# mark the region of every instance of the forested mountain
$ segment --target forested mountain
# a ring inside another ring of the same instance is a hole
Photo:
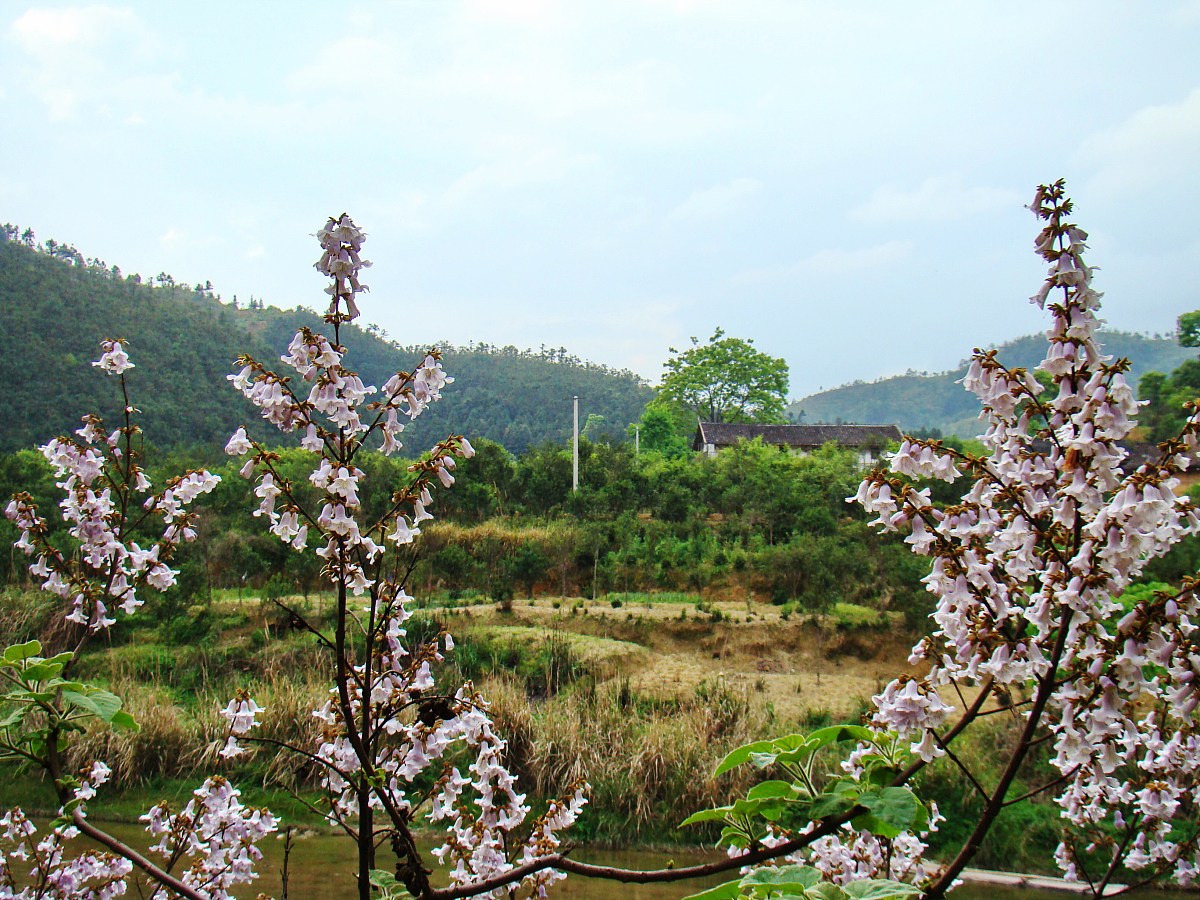
[[[808,423],[830,423],[845,422],[897,424],[905,430],[936,428],[947,434],[974,437],[978,432],[978,400],[957,383],[967,372],[965,361],[956,370],[934,374],[909,374],[869,382],[857,382],[812,395],[793,402],[788,409],[788,417]],[[1105,352],[1115,358],[1127,357],[1133,367],[1126,379],[1136,388],[1142,375],[1150,371],[1169,373],[1185,361],[1195,357],[1196,351],[1181,347],[1174,338],[1160,338],[1118,331],[1106,331],[1101,334]],[[1008,366],[1033,368],[1042,360],[1046,345],[1044,335],[1030,335],[1005,343],[998,348],[998,358]]]
[[[98,260],[86,260],[75,248],[49,241],[39,245],[19,238],[17,229],[7,226],[0,231],[0,334],[7,352],[0,356],[0,382],[6,386],[5,423],[0,432],[0,452],[31,446],[78,427],[80,414],[98,409],[113,428],[120,408],[112,380],[101,377],[88,364],[98,356],[98,341],[105,337],[127,338],[135,366],[129,377],[148,437],[160,447],[222,444],[238,423],[252,424],[251,433],[266,437],[268,430],[250,406],[225,380],[241,352],[273,365],[299,325],[327,329],[317,313],[307,309],[241,308],[221,302],[209,285],[188,287],[163,274],[148,284]],[[444,367],[457,380],[444,398],[406,432],[405,445],[416,453],[451,431],[498,441],[515,453],[545,441],[564,442],[571,434],[571,396],[581,397],[581,426],[593,414],[589,436],[623,438],[626,425],[638,419],[653,392],[636,374],[582,362],[561,350],[525,351],[481,345],[443,348]],[[411,369],[423,356],[426,347],[400,347],[377,328],[343,328],[342,337],[351,354],[347,360],[369,384],[380,385],[396,369]]]

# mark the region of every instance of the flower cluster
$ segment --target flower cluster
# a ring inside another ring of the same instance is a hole
[[[107,434],[101,418],[89,414],[74,435],[56,438],[41,448],[65,496],[60,504],[62,516],[80,550],[67,556],[49,542],[47,525],[28,494],[16,494],[4,513],[22,531],[16,546],[35,558],[30,570],[44,590],[71,603],[67,619],[97,632],[114,624],[113,612],[118,606],[128,615],[143,603],[136,590],[143,584],[161,592],[174,584],[176,573],[166,564],[180,542],[194,540],[193,517],[186,509],[197,497],[214,489],[220,478],[205,471],[193,471],[175,479],[159,494],[150,493],[152,485],[139,462],[133,439],[138,430],[132,423],[133,408],[126,408],[126,425]],[[132,529],[127,512],[139,508],[162,518],[162,535],[149,549],[126,537]],[[103,354],[95,365],[124,379],[123,372],[132,367],[120,341],[102,341]]]
[[[13,808],[0,818],[0,897],[11,900],[104,900],[125,895],[132,866],[129,861],[112,853],[90,850],[75,856],[67,856],[65,844],[78,836],[78,829],[71,825],[49,829],[40,840],[36,839],[37,829],[21,809]],[[103,762],[96,762],[73,781],[76,785],[70,794],[79,816],[86,815],[86,802],[96,796],[96,788],[107,782],[111,772]],[[19,880],[11,868],[14,861],[24,863],[28,871]]]
[[[503,762],[506,744],[494,732],[483,701],[469,685],[438,694],[433,672],[454,644],[446,632],[416,647],[406,643],[409,597],[386,556],[412,542],[431,513],[436,486],[451,487],[458,462],[475,455],[469,440],[459,435],[446,438],[410,467],[410,482],[394,491],[384,514],[367,522],[362,519],[362,470],[353,463],[358,450],[378,431],[385,455],[400,450],[400,432],[452,383],[432,350],[411,373],[396,372],[379,391],[346,368],[338,329],[358,312],[354,304],[363,235],[345,215],[318,235],[324,252],[317,267],[330,277],[332,339],[303,328],[280,359],[299,377],[279,375],[247,357],[230,380],[280,430],[302,432],[301,446],[316,457],[307,481],[320,492],[318,503],[307,505],[274,465],[275,456],[238,429],[225,447],[229,454],[248,457],[241,474],[255,480],[256,512],[273,534],[296,550],[316,552],[339,595],[337,633],[356,621],[365,638],[362,654],[354,654],[344,639],[323,642],[331,652],[333,683],[327,703],[312,713],[319,723],[318,746],[296,749],[320,764],[330,820],[366,842],[389,840],[401,856],[398,872],[411,892],[420,894],[428,884],[408,826],[426,803],[430,821],[449,823],[447,843],[434,851],[458,885],[498,876],[559,846],[555,832],[572,823],[585,802],[580,788],[571,799],[553,803],[522,842],[513,831],[526,824],[529,809]],[[260,709],[247,694],[238,694],[224,711],[231,730],[222,755],[242,753],[237,739],[249,732]],[[444,761],[452,749],[465,748],[475,756],[465,773]],[[561,874],[545,869],[524,879],[529,888],[540,891]],[[349,316],[336,314],[338,297],[346,300]]]
[[[263,857],[257,845],[263,838],[277,830],[277,822],[268,810],[247,807],[240,802],[240,792],[221,776],[212,776],[194,792],[193,797],[179,814],[172,814],[165,804],[157,805],[142,817],[148,832],[158,839],[152,850],[171,860],[182,858],[192,862],[182,876],[183,883],[211,900],[233,900],[232,889],[238,885],[252,883],[258,876],[255,867]]]
[[[911,884],[925,884],[936,874],[937,866],[924,858],[927,833],[920,836],[907,832],[889,840],[858,830],[847,824],[842,827],[838,833],[817,839],[797,858],[814,866],[832,883],[842,885],[855,881],[871,879],[886,879]],[[927,831],[937,831],[937,823],[944,820],[934,807]]]
[[[326,291],[332,298],[328,312],[330,316],[338,314],[339,299],[346,303],[345,319],[350,320],[358,317],[360,312],[355,302],[355,294],[367,290],[367,286],[360,284],[358,276],[361,269],[371,265],[370,261],[361,259],[360,252],[367,235],[355,225],[348,215],[342,214],[338,219],[330,218],[324,227],[317,235],[323,251],[314,267],[323,274],[329,276],[333,281]]]
[[[127,879],[132,871],[132,863],[112,853],[89,850],[70,857],[65,844],[78,836],[78,830],[69,826],[50,829],[39,839],[37,828],[20,809],[13,808],[0,817],[0,896],[12,900],[108,900],[126,895]],[[18,874],[12,866],[20,862],[24,871]]]
[[[1200,527],[1197,511],[1176,490],[1200,431],[1200,415],[1192,418],[1182,440],[1165,443],[1158,459],[1126,473],[1123,441],[1134,426],[1137,404],[1124,376],[1129,364],[1103,356],[1096,339],[1100,295],[1092,288],[1092,269],[1083,259],[1087,234],[1065,219],[1072,209],[1060,183],[1040,188],[1030,208],[1044,223],[1035,249],[1050,264],[1047,278],[1031,300],[1051,313],[1047,355],[1039,367],[1052,386],[1047,389],[1026,370],[1005,368],[994,351],[976,352],[963,383],[982,400],[986,456],[972,457],[931,441],[906,440],[891,460],[891,473],[877,471],[865,480],[855,498],[884,530],[910,527],[906,539],[915,552],[933,558],[926,588],[936,596],[935,633],[914,648],[913,661],[929,667],[923,683],[903,677],[875,698],[875,723],[922,738],[912,747],[925,761],[940,753],[938,731],[951,713],[936,691],[973,687],[981,700],[963,715],[976,715],[989,697],[1025,712],[1016,763],[1049,728],[1062,787],[1058,799],[1071,832],[1058,851],[1067,875],[1104,885],[1121,864],[1192,881],[1200,864],[1195,837],[1181,836],[1175,826],[1183,815],[1195,816],[1196,768],[1183,762],[1198,747],[1193,713],[1200,700],[1200,657],[1195,629],[1200,610],[1193,586],[1128,605],[1119,597],[1151,560]],[[930,493],[907,479],[954,478],[963,471],[974,481],[959,503],[942,509],[931,502]],[[992,804],[1003,804],[1004,784]]]

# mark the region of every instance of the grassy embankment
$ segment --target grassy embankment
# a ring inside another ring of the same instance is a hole
[[[547,597],[498,605],[472,599],[426,603],[410,623],[410,634],[419,637],[445,625],[457,638],[450,669],[439,682],[449,690],[467,678],[479,684],[510,747],[510,762],[533,798],[547,799],[581,776],[592,784],[592,804],[576,832],[581,839],[617,844],[702,842],[713,835],[678,831],[675,825],[694,810],[723,802],[746,787],[748,772],[713,780],[708,775],[727,750],[750,740],[860,718],[867,699],[904,667],[911,638],[903,633],[899,615],[841,603],[821,617],[796,615],[789,608],[744,601],[709,602],[689,594],[619,594],[592,600]],[[326,697],[325,658],[310,636],[287,629],[273,606],[229,591],[204,607],[193,607],[167,621],[139,620],[117,627],[109,644],[92,649],[81,662],[79,674],[113,689],[142,726],[138,733],[91,730],[72,748],[72,762],[79,765],[98,757],[108,760],[123,791],[104,794],[92,814],[131,821],[164,796],[180,804],[204,774],[219,770],[231,775],[252,802],[267,804],[293,822],[317,825],[320,819],[305,805],[319,801],[313,770],[282,754],[265,751],[231,771],[216,756],[226,732],[218,711],[237,688],[248,687],[264,708],[262,736],[306,744],[315,736],[311,711]],[[1054,810],[1009,815],[980,864],[1027,869],[1048,869]],[[54,643],[56,627],[40,599],[11,594],[0,599],[0,640],[36,633]],[[0,794],[0,805],[51,806],[49,787],[30,775],[8,780]],[[928,781],[930,794],[953,810],[972,808],[968,785],[944,768]],[[983,763],[1004,734],[1002,729],[968,742],[963,752]],[[329,598],[290,599],[319,620],[332,606]]]

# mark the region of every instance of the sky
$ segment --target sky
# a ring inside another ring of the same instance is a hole
[[[220,293],[288,308],[323,303],[314,233],[329,216],[348,211],[369,234],[364,317],[404,344],[480,342],[554,347],[658,381],[666,357],[718,328],[790,363],[792,398],[857,379],[952,368],[970,352],[1046,327],[1030,303],[1045,268],[1031,250],[1038,223],[1024,207],[1038,183],[1066,177],[1079,224],[1087,228],[1110,327],[1154,333],[1173,331],[1176,316],[1200,305],[1200,2],[822,2],[750,0],[439,0],[435,2],[253,2],[71,4],[3,2],[0,9],[0,218],[147,277],[164,270],[183,283],[211,281]]]

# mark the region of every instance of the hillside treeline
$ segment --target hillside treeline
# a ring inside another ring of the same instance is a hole
[[[78,427],[81,414],[97,410],[108,420],[121,408],[112,385],[90,368],[102,338],[125,338],[136,366],[129,378],[145,431],[160,448],[220,448],[237,424],[247,424],[253,437],[275,441],[278,436],[225,380],[239,354],[247,354],[273,366],[299,326],[327,330],[318,313],[302,306],[287,310],[222,300],[209,283],[188,286],[163,273],[151,279],[129,274],[51,239],[38,245],[29,232],[0,224],[0,337],[11,351],[0,358],[0,376],[7,389],[6,428],[0,432],[0,452],[28,448]],[[581,424],[589,422],[589,436],[597,440],[623,440],[628,424],[637,421],[653,392],[635,373],[584,362],[560,348],[532,350],[474,344],[465,347],[443,346],[445,368],[456,380],[453,391],[407,432],[406,445],[420,452],[450,431],[491,439],[518,453],[546,441],[563,442],[571,434],[571,397],[581,397]],[[368,384],[381,385],[394,371],[412,369],[423,357],[429,345],[401,345],[376,326],[346,327],[341,331],[348,359]]]
[[[847,503],[861,476],[855,455],[830,446],[805,457],[746,442],[713,458],[634,453],[629,446],[581,442],[579,491],[572,492],[570,449],[546,444],[515,457],[495,442],[482,441],[474,458],[459,465],[457,484],[436,496],[435,515],[414,550],[411,591],[503,600],[540,593],[567,596],[598,596],[608,592],[687,591],[725,599],[764,599],[815,612],[841,600],[910,611],[915,620],[924,614],[923,565],[896,539],[874,534],[858,507]],[[223,483],[201,503],[200,540],[186,547],[174,564],[182,570],[178,594],[200,599],[216,588],[246,587],[280,594],[317,591],[323,587],[316,556],[290,551],[252,516],[252,486],[238,475],[239,462],[226,462],[216,469]],[[54,513],[55,488],[39,453],[22,451],[0,458],[0,497],[27,488],[46,511]],[[361,497],[367,518],[383,509],[392,493],[410,477],[406,461],[369,454]],[[280,473],[305,491],[313,457],[303,450],[282,448],[277,466]],[[24,581],[24,559],[10,553],[0,559],[0,573],[8,583]],[[156,457],[158,473],[177,472],[196,462],[181,452]],[[2,523],[0,537],[12,540],[10,523]]]
[[[979,434],[978,399],[959,384],[968,367],[965,361],[953,370],[939,373],[913,372],[869,382],[859,381],[821,392],[793,402],[788,409],[790,419],[807,423],[857,422],[897,424],[905,431],[934,430],[967,438]],[[1155,337],[1122,331],[1104,331],[1100,336],[1105,352],[1115,358],[1128,358],[1132,364],[1128,382],[1136,386],[1145,374],[1152,372],[1171,372],[1195,354],[1172,337]],[[997,348],[998,357],[1006,366],[1032,369],[1039,364],[1045,353],[1045,338],[1040,335],[1031,335],[1006,342]],[[1143,390],[1140,398],[1149,399]]]

